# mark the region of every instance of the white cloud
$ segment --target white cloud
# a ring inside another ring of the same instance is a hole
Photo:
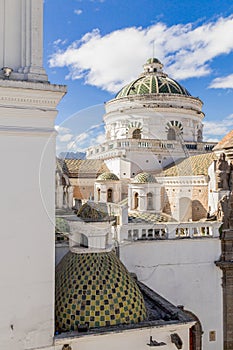
[[[233,16],[223,18],[219,18],[215,21],[199,25],[189,24],[184,25],[180,24],[169,27],[162,23],[157,23],[147,28],[135,27],[126,28],[112,32],[106,35],[102,36],[99,30],[95,29],[91,32],[87,33],[79,40],[74,42],[64,50],[59,49],[51,56],[50,63],[50,67],[69,67],[69,73],[68,78],[75,79],[79,79],[83,78],[86,84],[90,84],[111,92],[116,92],[125,84],[135,77],[135,74],[140,73],[142,64],[145,63],[145,59],[151,57],[153,42],[155,43],[155,56],[159,58],[166,66],[166,71],[174,78],[184,79],[188,78],[205,76],[211,74],[211,61],[216,57],[222,54],[227,54],[233,51]]]
[[[60,142],[66,142],[70,141],[73,137],[73,135],[71,134],[66,134],[64,135],[59,135],[58,138]]]
[[[70,131],[70,129],[69,128],[58,125],[55,125],[55,129],[58,133],[62,134],[71,132]]]
[[[85,133],[82,133],[77,136],[76,135],[75,141],[76,143],[83,144],[85,140],[86,141],[88,139],[89,135],[87,132],[83,132]]]
[[[104,142],[105,140],[105,133],[103,133],[99,134],[96,138],[96,144],[100,144]]]
[[[79,9],[75,9],[74,12],[76,15],[81,15],[83,12],[83,10]]]
[[[60,38],[56,40],[53,42],[53,44],[56,48],[58,45],[65,45],[67,43],[67,39],[63,40]]]
[[[230,74],[230,75],[223,77],[219,77],[214,79],[209,86],[209,88],[216,88],[229,89],[227,88],[233,89],[233,74]]]
[[[232,114],[227,117],[223,119],[220,122],[219,119],[216,123],[214,122],[210,122],[206,121],[202,124],[204,124],[204,139],[207,141],[215,141],[215,142],[220,140],[228,133],[233,129],[233,114]]]

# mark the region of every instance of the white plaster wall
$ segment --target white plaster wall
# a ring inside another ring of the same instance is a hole
[[[38,136],[5,136],[1,134],[0,140],[1,158],[4,169],[1,174],[0,192],[1,224],[0,272],[1,277],[0,282],[1,297],[0,304],[1,315],[0,320],[0,343],[3,350],[25,350],[33,347],[51,344],[53,335],[54,319],[53,313],[54,293],[54,189],[55,151],[55,138],[47,145],[48,137]],[[46,146],[46,153],[43,158],[43,151]]]
[[[120,249],[120,255],[121,259],[128,269],[128,270],[137,274],[138,279],[163,296],[175,305],[183,305],[185,309],[190,311],[197,315],[201,322],[204,331],[203,338],[203,349],[208,350],[220,350],[223,346],[223,333],[222,335],[223,324],[222,317],[223,313],[221,280],[222,274],[219,268],[216,267],[214,262],[218,260],[220,256],[220,239],[205,239],[191,239],[138,242],[123,244]],[[216,342],[209,342],[209,331],[216,330]]]
[[[148,350],[148,344],[150,340],[150,335],[155,340],[159,342],[165,342],[167,346],[163,346],[162,349],[167,350],[172,350],[176,349],[175,345],[171,341],[171,334],[176,333],[180,336],[183,342],[182,350],[189,350],[189,327],[193,324],[189,323],[190,324],[164,326],[130,330],[114,332],[103,334],[86,335],[78,337],[59,339],[55,340],[55,346],[45,348],[44,350],[62,350],[63,344],[69,344],[73,350],[91,350],[89,349],[98,350],[117,350],[121,349],[128,350]]]
[[[216,168],[216,162],[214,161],[210,166],[208,170],[209,179],[208,192],[208,204],[210,211],[210,213],[211,215],[216,213],[218,208],[218,201],[221,199],[219,191],[217,191],[216,186],[217,186],[216,181],[216,176],[215,172]]]
[[[177,97],[178,106],[175,108],[162,108],[164,107],[150,109],[146,108],[142,105],[138,109],[137,102],[128,104],[128,101],[115,100],[115,105],[119,104],[119,109],[116,111],[107,113],[104,118],[106,125],[107,136],[111,138],[111,140],[130,137],[127,132],[132,128],[141,128],[142,132],[142,138],[149,139],[167,140],[167,132],[166,125],[171,121],[177,121],[181,123],[183,127],[182,134],[182,138],[186,141],[197,141],[197,133],[199,129],[202,129],[202,124],[200,116],[192,110],[183,108],[185,104],[185,98],[180,101]],[[156,103],[156,100],[152,102]],[[166,99],[165,95],[164,102]],[[171,104],[173,104],[172,100]]]
[[[0,116],[0,142],[2,169],[0,187],[1,232],[0,265],[0,288],[1,292],[0,311],[0,343],[2,348],[6,350],[26,350],[38,346],[47,346],[52,343],[54,330],[54,267],[55,263],[54,244],[55,190],[55,133],[53,127],[53,122],[57,112],[55,107],[65,92],[65,88],[47,84],[6,81],[0,80],[0,97],[1,101]]]
[[[130,178],[131,176],[131,169],[132,165],[130,161],[126,159],[118,158],[113,158],[105,160],[105,163],[109,170],[120,178]]]

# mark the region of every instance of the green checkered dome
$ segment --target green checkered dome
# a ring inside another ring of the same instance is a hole
[[[105,173],[100,174],[97,179],[97,180],[104,181],[119,181],[119,178],[113,173],[107,172],[103,172]]]
[[[58,265],[56,271],[56,296],[55,300],[56,326],[56,330],[58,333],[78,330],[79,326],[86,325],[90,328],[113,326],[123,324],[135,324],[141,322],[146,319],[146,309],[143,297],[135,281],[124,266],[113,252],[95,253],[79,254],[69,252]]]
[[[157,183],[157,181],[153,175],[145,172],[143,172],[138,174],[133,178],[132,183],[140,183],[144,184],[149,183]]]

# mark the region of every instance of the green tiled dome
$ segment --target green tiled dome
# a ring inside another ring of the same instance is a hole
[[[188,96],[192,95],[182,86],[177,82],[169,77],[161,70],[163,66],[158,59],[154,58],[150,58],[147,62],[144,67],[146,67],[145,71],[141,75],[140,77],[124,87],[120,90],[116,96],[117,100],[119,98],[136,95],[151,94],[176,94]],[[147,70],[148,66],[150,68]]]
[[[155,183],[157,182],[154,176],[151,174],[144,172],[142,173],[140,173],[134,177],[133,182],[134,183]]]
[[[119,181],[119,179],[114,173],[106,172],[98,176],[97,180],[107,181],[110,180]]]
[[[134,324],[145,320],[146,316],[146,307],[141,293],[136,283],[126,269],[113,252],[105,253],[75,254],[69,251],[56,268],[56,298],[55,302],[56,318],[56,331],[61,332],[73,331],[77,330],[79,325],[87,325],[92,328],[118,325],[121,324]]]
[[[56,217],[56,220],[55,231],[59,233],[60,232],[70,233],[70,229],[69,225],[66,220],[60,217]]]

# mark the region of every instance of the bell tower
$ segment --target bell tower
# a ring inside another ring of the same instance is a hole
[[[65,86],[53,85],[49,83],[42,64],[43,58],[42,42],[43,32],[43,0],[0,0],[0,144],[2,169],[0,179],[0,209],[1,213],[0,248],[0,288],[1,292],[0,309],[0,348],[7,350],[20,350],[35,349],[52,346],[54,333],[54,228],[55,206],[55,140],[54,121],[57,114],[57,105],[66,92]]]
[[[0,68],[7,67],[13,70],[12,73],[12,79],[19,80],[47,81],[48,79],[43,67],[43,33],[42,29],[43,21],[43,1],[20,0],[0,0]],[[4,75],[3,70],[1,75]]]

